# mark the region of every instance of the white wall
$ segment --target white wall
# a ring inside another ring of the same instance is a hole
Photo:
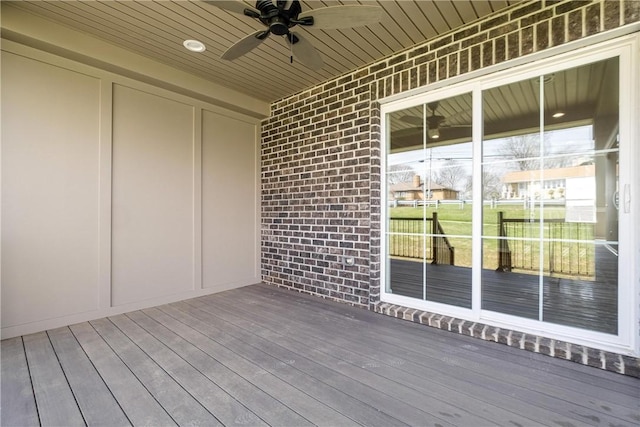
[[[237,222],[248,223],[260,215],[252,201],[259,198],[259,178],[253,173],[240,174],[236,171],[256,169],[257,159],[253,157],[254,148],[246,144],[239,144],[237,140],[250,140],[258,137],[255,126],[249,126],[240,120],[203,110],[202,161],[203,169],[202,184],[203,202],[202,206],[203,218],[202,228],[203,286],[213,290],[222,290],[237,282],[243,283],[259,276],[259,246],[254,243],[259,240],[259,228],[249,229],[242,233],[230,225]],[[253,264],[253,269],[246,268]]]
[[[13,326],[98,309],[99,277],[98,192],[100,79],[12,54],[3,52],[2,59],[2,303],[1,317],[2,326]]]
[[[259,238],[257,119],[9,41],[2,41],[2,129],[1,306],[2,338],[5,338],[259,282],[258,258]]]
[[[112,270],[112,304],[117,305],[194,289],[194,234],[194,106],[119,85],[114,85],[113,109]]]

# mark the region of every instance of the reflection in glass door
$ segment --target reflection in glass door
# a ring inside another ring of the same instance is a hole
[[[388,212],[387,232],[388,273],[387,292],[395,294],[460,307],[471,308],[471,258],[472,212],[470,200],[472,195],[471,94],[464,94],[431,102],[390,114],[388,118],[389,135],[386,177]]]
[[[615,335],[618,331],[618,221],[616,204],[618,183],[618,58],[602,61],[483,91],[484,130],[483,153],[483,244],[482,309]],[[500,118],[505,108],[516,116],[507,123]]]

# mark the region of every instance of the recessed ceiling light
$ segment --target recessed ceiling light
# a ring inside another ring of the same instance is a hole
[[[552,115],[553,118],[559,118],[564,116],[566,114],[563,112],[558,112]]]
[[[184,47],[189,50],[195,52],[204,52],[206,49],[205,45],[201,42],[196,40],[185,40],[183,43]]]

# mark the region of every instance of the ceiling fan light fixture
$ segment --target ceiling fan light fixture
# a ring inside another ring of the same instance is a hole
[[[185,40],[183,43],[184,47],[190,51],[195,52],[199,52],[197,53],[203,52],[206,50],[206,46],[201,42],[197,40],[189,39],[190,40]]]
[[[439,139],[440,136],[438,128],[432,128],[434,129],[429,129],[427,134],[430,140],[431,139]]]
[[[552,115],[553,118],[559,118],[564,116],[566,114],[563,112],[557,112]]]

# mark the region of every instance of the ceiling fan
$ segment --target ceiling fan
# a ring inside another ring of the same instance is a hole
[[[435,114],[439,104],[438,100],[427,104],[427,108],[431,111],[431,115],[426,116],[427,128],[427,135],[429,139],[440,139],[440,132],[442,128],[470,128],[472,125],[456,125],[447,123],[447,118],[441,115]],[[424,118],[411,115],[405,115],[400,117],[400,120],[417,127],[422,127]]]
[[[298,25],[311,29],[330,30],[364,26],[381,21],[383,9],[379,6],[353,5],[333,6],[302,12],[302,6],[298,0],[259,0],[255,2],[255,9],[247,6],[243,1],[205,1],[227,11],[242,14],[260,21],[267,28],[248,35],[234,44],[222,54],[222,59],[233,60],[249,52],[258,46],[272,34],[284,37],[292,52],[291,61],[295,58],[304,65],[312,69],[320,69],[323,65],[323,61],[320,55],[313,45],[298,32],[292,32],[292,28]]]

